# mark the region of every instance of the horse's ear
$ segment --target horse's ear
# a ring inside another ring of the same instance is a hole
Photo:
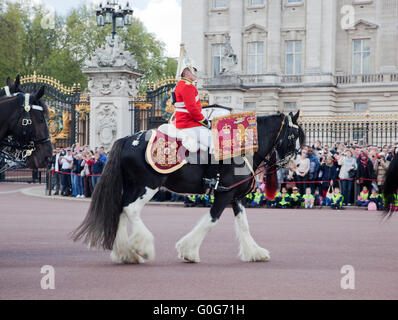
[[[20,75],[17,75],[16,80],[15,78],[15,83],[14,84],[17,89],[20,85]]]
[[[298,120],[300,115],[300,110],[297,111],[297,112],[292,118],[293,123],[297,123]]]
[[[36,94],[35,96],[36,100],[38,100],[42,98],[44,94],[45,90],[45,86],[43,86],[45,85],[41,86],[39,90]]]
[[[6,84],[9,88],[10,87],[12,86],[12,82],[10,78],[11,77],[7,77]]]

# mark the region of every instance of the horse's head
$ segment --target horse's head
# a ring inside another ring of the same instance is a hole
[[[289,115],[283,115],[281,126],[281,130],[277,139],[275,148],[277,152],[280,159],[287,161],[298,153],[299,150],[305,141],[305,136],[304,132],[298,123],[298,119],[300,114],[300,110],[294,115],[290,111]]]
[[[44,85],[34,94],[29,94],[17,93],[19,113],[17,124],[11,130],[11,134],[20,145],[27,151],[26,164],[30,169],[46,167],[52,156],[52,147],[46,120],[48,114],[48,110],[41,98],[44,94]]]
[[[20,86],[20,77],[18,74],[14,82],[13,83],[9,77],[8,77],[6,81],[6,86],[0,89],[0,97],[6,96],[10,96],[15,93],[20,92],[22,92],[22,90]]]

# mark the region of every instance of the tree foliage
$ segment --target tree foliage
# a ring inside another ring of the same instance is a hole
[[[32,74],[34,70],[38,73],[53,77],[66,85],[71,86],[75,83],[80,83],[83,89],[87,86],[87,78],[81,71],[85,61],[92,55],[97,48],[104,45],[106,36],[111,34],[111,26],[97,27],[95,19],[94,7],[84,5],[72,10],[65,17],[55,14],[52,26],[42,22],[49,14],[43,6],[31,4],[23,6],[17,3],[0,0],[0,87],[8,76],[14,77],[18,74]],[[145,73],[142,81],[154,81],[160,78],[174,75],[177,67],[177,61],[166,56],[164,43],[156,39],[155,35],[147,32],[142,22],[134,17],[132,25],[118,31],[125,44],[125,49],[133,54],[138,64],[138,68]]]

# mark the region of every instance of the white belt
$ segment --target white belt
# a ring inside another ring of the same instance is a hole
[[[174,104],[176,108],[185,108],[185,106],[184,102],[177,102]]]
[[[180,112],[189,113],[187,109],[183,108],[181,108],[175,107],[175,112]]]

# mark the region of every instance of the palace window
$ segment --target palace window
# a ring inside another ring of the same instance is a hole
[[[256,102],[246,102],[245,101],[244,106],[245,111],[255,111],[256,109]]]
[[[371,53],[370,46],[370,39],[361,39],[357,40],[353,40],[353,60],[352,58],[353,64],[353,74],[369,74],[370,72],[370,57]]]
[[[227,7],[226,0],[213,0],[213,8],[223,8]]]
[[[222,44],[214,44],[213,46],[212,44],[213,70],[213,76],[217,76],[221,71],[221,66],[222,48]]]
[[[250,0],[249,2],[250,6],[253,6],[264,5],[264,0]]]
[[[286,41],[285,46],[285,73],[288,74],[292,75],[297,74],[301,74],[302,72],[302,45],[301,41]]]
[[[357,102],[355,103],[354,104],[354,111],[359,112],[366,112],[364,111],[368,110],[368,103],[366,102]]]
[[[297,111],[297,106],[296,102],[285,102],[284,105],[284,110],[282,111],[287,112],[293,112]]]
[[[262,74],[263,72],[263,67],[264,47],[264,43],[262,42],[249,42],[248,45],[248,74]]]
[[[302,3],[302,0],[287,0],[287,3],[290,4],[297,4]]]

